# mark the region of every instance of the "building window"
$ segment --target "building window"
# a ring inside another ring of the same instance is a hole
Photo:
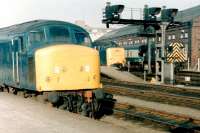
[[[135,43],[139,43],[139,40],[136,40]]]
[[[124,40],[123,45],[127,45],[127,42],[125,41]]]
[[[129,45],[131,45],[133,42],[134,41],[129,41]]]
[[[181,34],[180,37],[182,40],[184,38],[183,34]]]
[[[185,38],[188,38],[188,33],[185,33]]]
[[[176,39],[175,35],[172,35],[172,39]]]
[[[168,37],[168,40],[171,40],[172,38],[172,36],[170,34]]]
[[[142,43],[144,43],[144,40],[142,40]]]

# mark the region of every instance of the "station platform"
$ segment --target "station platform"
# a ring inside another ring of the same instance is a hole
[[[29,98],[30,99],[25,99],[19,96],[12,95],[5,92],[0,92],[0,132],[3,133],[103,133],[129,133],[134,132],[118,126],[108,123],[103,122],[89,118],[84,117],[77,114],[70,113],[59,109],[54,108],[47,104],[44,104]]]
[[[120,71],[116,69],[118,68],[107,66],[101,66],[101,73],[113,79],[115,79],[121,81],[131,82],[144,83],[144,80],[126,71]]]

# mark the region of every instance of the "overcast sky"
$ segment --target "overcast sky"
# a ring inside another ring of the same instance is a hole
[[[0,13],[0,27],[8,26],[14,24],[35,19],[47,19],[62,20],[66,21],[73,22],[76,20],[85,20],[87,24],[94,27],[98,27],[103,26],[101,23],[102,14],[102,10],[104,7],[107,0],[0,0],[1,4]],[[198,5],[200,5],[200,0],[111,0],[109,1],[113,4],[123,4],[127,7],[139,8],[143,8],[146,3],[150,6],[160,6],[165,5],[168,7],[173,7],[181,9],[185,9]]]

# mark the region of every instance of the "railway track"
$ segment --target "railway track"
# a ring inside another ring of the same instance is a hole
[[[193,89],[194,88],[184,87],[180,87],[169,85],[158,85],[146,83],[136,83],[135,81],[135,83],[119,81],[110,79],[102,79],[103,84],[106,85],[110,85],[124,87],[135,89],[142,90],[148,91],[146,90],[153,91],[157,91],[167,93],[179,95],[184,96],[191,97],[195,97],[200,98],[200,87],[199,90],[195,88]]]
[[[194,89],[181,88],[177,87],[161,85],[144,84],[136,83],[132,83],[122,82],[111,80],[105,80],[107,81],[103,81],[104,85],[104,90],[109,93],[131,97],[157,102],[165,103],[169,104],[176,105],[193,108],[198,109],[200,109],[200,90]]]
[[[198,109],[200,109],[199,104],[200,106],[200,90],[190,88],[190,89],[171,86],[163,85],[157,85],[147,84],[135,83],[121,82],[113,80],[107,79],[103,79],[104,87],[103,89],[107,92],[113,94],[131,97],[142,99],[150,101],[160,102],[169,104],[176,105]],[[132,105],[121,103],[116,103],[113,110],[115,116],[118,117],[128,120],[141,120],[146,123],[147,122],[153,123],[157,125],[159,125],[169,130],[169,131],[179,133],[179,132],[184,133],[189,133],[200,132],[200,120],[186,116],[168,113],[169,112],[160,111],[144,107],[140,107]]]
[[[200,72],[194,71],[179,71],[181,72],[177,72],[175,77],[176,81],[176,83],[181,84],[185,84],[197,86],[200,86]],[[191,82],[190,80],[190,82],[185,81],[185,77],[190,77]]]
[[[140,90],[129,88],[122,87],[116,86],[105,85],[104,89],[106,92],[118,95],[126,96],[141,99],[151,101],[164,103],[181,106],[193,108],[198,109],[200,109],[200,98],[192,97],[183,96],[179,95],[166,93],[155,91],[148,91]]]
[[[149,109],[149,108],[135,106],[123,103],[116,103],[113,110],[115,117],[125,119],[123,120],[136,121],[141,121],[145,123],[146,125],[147,123],[149,124],[157,126],[164,128],[164,129],[174,133],[200,133],[200,120],[195,119],[187,116],[172,114],[166,113],[168,112],[158,111],[153,109]]]

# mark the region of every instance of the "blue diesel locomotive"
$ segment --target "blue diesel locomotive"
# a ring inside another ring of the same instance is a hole
[[[25,97],[32,95],[45,95],[49,101],[57,106],[57,104],[70,111],[76,112],[80,112],[86,115],[91,115],[98,110],[98,99],[103,98],[102,92],[97,88],[101,88],[100,77],[100,66],[99,55],[97,51],[89,47],[91,46],[91,40],[88,33],[82,28],[76,25],[67,22],[47,20],[36,20],[0,29],[0,84],[2,89],[12,90],[15,94],[18,92],[23,92]]]

